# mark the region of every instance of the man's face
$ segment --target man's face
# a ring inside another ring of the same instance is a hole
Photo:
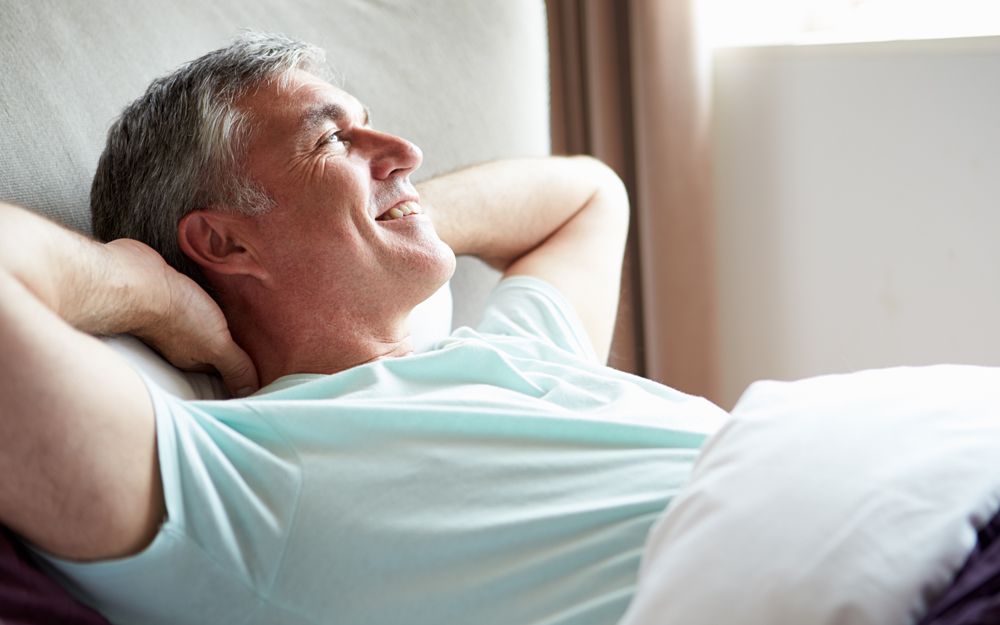
[[[420,213],[391,218],[419,204],[419,199],[408,177],[423,161],[419,148],[399,137],[374,130],[369,124],[367,111],[353,96],[306,72],[296,70],[284,88],[274,85],[259,89],[238,104],[252,116],[255,127],[248,154],[249,173],[276,200],[276,208],[254,220],[255,245],[261,263],[271,275],[273,286],[289,294],[331,305],[356,307],[359,315],[396,314],[395,309],[408,310],[434,292],[453,273],[455,260],[452,251],[439,239],[427,215]]]

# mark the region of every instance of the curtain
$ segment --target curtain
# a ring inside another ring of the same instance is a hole
[[[549,21],[552,140],[554,153],[584,153],[596,156],[614,168],[628,186],[632,203],[632,225],[626,254],[619,311],[610,365],[642,375],[683,391],[715,399],[717,391],[713,241],[710,182],[708,73],[698,50],[692,0],[546,0]]]

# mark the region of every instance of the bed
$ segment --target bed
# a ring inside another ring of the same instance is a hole
[[[1000,618],[995,516],[1000,505],[1000,371],[973,367],[938,367],[855,373],[792,383],[762,382],[751,387],[699,461],[692,482],[650,534],[636,596],[621,625],[668,623],[909,623],[978,608],[977,618]],[[418,179],[496,158],[545,154],[549,151],[546,30],[544,1],[384,0],[221,0],[208,4],[187,0],[153,3],[101,0],[74,2],[0,0],[0,67],[0,200],[26,206],[85,233],[89,230],[87,203],[90,181],[110,120],[154,77],[229,40],[242,28],[282,32],[323,46],[344,85],[370,106],[379,126],[421,144],[426,157]],[[46,581],[5,533],[0,534],[0,623],[103,622]],[[474,320],[497,276],[478,262],[463,258],[456,278],[415,313],[420,345]],[[127,357],[171,392],[187,398],[223,394],[218,380],[202,374],[181,374],[132,338],[109,339]]]

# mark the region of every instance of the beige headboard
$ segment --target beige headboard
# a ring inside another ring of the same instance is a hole
[[[113,0],[0,0],[0,198],[43,213],[85,233],[89,231],[88,197],[90,181],[110,122],[154,77],[227,42],[242,28],[282,33],[325,47],[330,62],[347,88],[370,107],[377,127],[403,135],[424,148],[425,162],[415,176],[418,180],[468,164],[509,156],[546,154],[549,148],[546,26],[544,0],[167,0],[160,2]],[[465,259],[453,284],[456,325],[471,322],[496,277],[482,266]]]

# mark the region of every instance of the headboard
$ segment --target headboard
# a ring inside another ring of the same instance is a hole
[[[25,206],[83,232],[89,232],[88,189],[109,126],[123,106],[142,93],[151,79],[226,43],[243,28],[282,33],[321,46],[344,87],[370,106],[376,126],[412,140],[425,151],[424,166],[413,176],[419,180],[469,164],[505,157],[544,154],[549,151],[546,25],[544,0],[419,0],[190,0],[147,2],[120,0],[0,0],[0,189],[0,200]],[[453,284],[456,324],[472,323],[497,275],[476,261],[462,259]]]

